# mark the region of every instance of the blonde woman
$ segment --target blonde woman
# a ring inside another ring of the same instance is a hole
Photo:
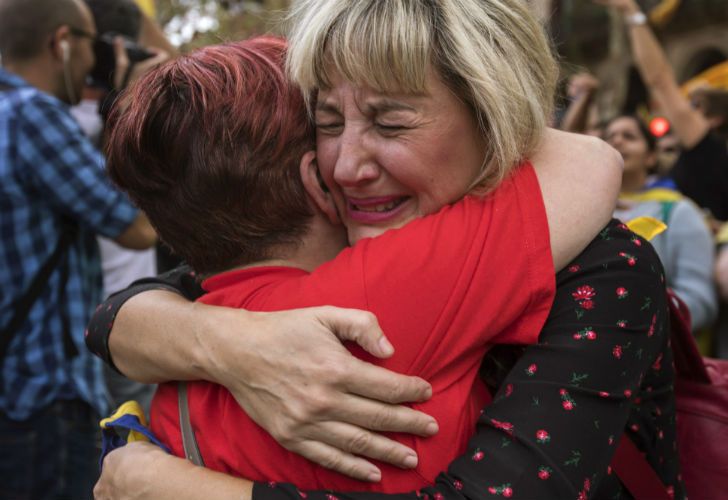
[[[600,208],[611,208],[612,199],[599,188],[614,181],[597,168],[593,173],[601,179],[582,175],[591,139],[567,139],[545,129],[556,70],[543,34],[519,2],[441,2],[301,2],[291,44],[291,72],[304,90],[315,94],[319,170],[353,241],[375,235],[456,201],[472,187],[487,194],[526,156],[533,160],[545,206],[555,267],[563,268],[604,223]],[[647,371],[658,354],[669,360],[660,298],[655,296],[653,334],[632,340],[654,339],[641,356],[605,353],[602,342],[648,331],[650,324],[630,301],[622,302],[636,319],[625,332],[619,319],[600,325],[604,333],[572,327],[623,297],[604,292],[595,300],[595,289],[582,281],[604,275],[604,264],[616,267],[637,297],[639,284],[656,283],[656,276],[640,275],[634,251],[630,260],[608,245],[634,243],[621,237],[615,225],[589,247],[588,258],[560,273],[557,305],[538,345],[530,348],[502,385],[469,449],[432,490],[422,490],[422,495],[514,496],[535,494],[545,497],[591,495],[594,490],[620,492],[620,484],[606,473],[615,437],[619,436],[632,411],[631,394],[643,392],[642,381],[669,385],[670,370],[661,371],[659,379]],[[398,378],[408,389],[383,398],[376,393],[392,380],[336,353],[329,345],[320,361],[340,360],[323,393],[311,367],[303,367],[309,356],[305,344],[293,359],[280,356],[301,335],[300,324],[283,352],[278,344],[285,316],[265,334],[271,344],[259,352],[259,337],[248,329],[245,336],[249,348],[244,363],[261,353],[257,366],[266,376],[245,373],[246,381],[235,380],[236,340],[215,341],[215,334],[195,336],[187,322],[204,332],[212,317],[225,320],[213,328],[230,331],[231,318],[248,318],[248,327],[260,319],[179,305],[173,298],[151,293],[124,306],[109,340],[120,370],[146,379],[202,378],[226,384],[254,419],[276,436],[289,418],[287,408],[296,407],[294,419],[307,423],[288,427],[283,445],[330,467],[365,479],[377,473],[357,454],[406,466],[413,450],[391,444],[365,429],[423,431],[430,421],[398,406],[371,406],[373,398],[398,403],[406,391],[417,398],[417,380]],[[251,484],[192,467],[140,445],[109,455],[106,472],[97,489],[99,497],[114,496],[125,479],[133,479],[152,462],[177,477],[174,482],[151,482],[142,474],[140,497],[152,496],[250,492]],[[630,361],[623,378],[613,379],[611,371],[599,370],[587,384],[584,372],[550,380],[528,356],[545,356],[564,369],[579,363]],[[145,347],[135,346],[131,326],[149,311],[158,316],[160,303],[169,314],[155,331],[143,325]],[[436,95],[453,97],[470,112],[470,125],[458,129],[456,115]],[[579,416],[560,430],[559,454],[550,455],[551,419],[569,419]],[[294,396],[295,391],[326,395],[327,403],[301,418],[307,398]],[[538,428],[526,435],[514,430],[513,419],[531,413]],[[247,383],[283,404],[273,411],[246,387]],[[150,356],[150,339],[169,338],[166,352]],[[673,455],[662,472],[680,492]],[[294,489],[261,486],[255,494],[300,494]],[[660,391],[660,410],[669,422],[671,394]],[[537,418],[542,397],[559,406]],[[377,350],[366,335],[356,337],[378,355],[391,354]],[[469,155],[460,145],[469,140],[479,154]],[[587,444],[609,428],[615,436]],[[590,449],[564,450],[565,443],[580,443]],[[516,383],[530,389],[512,392]],[[179,355],[195,360],[191,368]],[[158,358],[155,365],[144,367],[145,361]],[[594,423],[591,415],[602,415],[601,423]],[[644,394],[651,408],[657,400]],[[564,414],[578,407],[592,410]],[[344,400],[350,409],[334,408]],[[667,423],[663,434],[672,437]],[[538,389],[553,388],[538,396]],[[334,432],[343,427],[352,433]]]

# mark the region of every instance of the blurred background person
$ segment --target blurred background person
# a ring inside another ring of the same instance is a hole
[[[607,142],[620,152],[624,160],[622,191],[614,216],[626,222],[640,216],[650,216],[662,221],[668,226],[668,230],[651,240],[664,266],[667,283],[687,305],[690,310],[693,332],[711,326],[717,317],[718,305],[713,279],[714,246],[713,238],[702,213],[690,200],[681,196],[678,192],[661,187],[648,187],[649,177],[657,162],[656,140],[637,116],[624,115],[611,120],[607,125],[605,135]]]
[[[5,498],[89,498],[97,471],[98,415],[109,411],[101,364],[84,347],[84,327],[101,296],[101,273],[95,233],[103,234],[130,248],[149,248],[157,238],[146,217],[108,183],[103,170],[103,159],[69,114],[69,106],[78,103],[87,76],[95,64],[93,45],[98,33],[91,12],[81,0],[0,0],[0,50],[3,66],[0,70],[0,283],[1,368],[0,401],[0,440],[3,444],[0,473]]]

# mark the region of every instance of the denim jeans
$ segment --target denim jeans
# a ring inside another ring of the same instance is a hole
[[[92,498],[92,488],[99,474],[98,462],[100,451],[99,442],[98,417],[88,404],[80,400],[57,401],[23,421],[13,421],[0,411],[0,498],[11,500],[30,500],[61,499],[82,500]]]

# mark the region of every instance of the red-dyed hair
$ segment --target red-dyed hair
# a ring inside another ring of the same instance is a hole
[[[299,90],[287,77],[284,70],[286,42],[275,37],[258,37],[240,42],[207,47],[172,61],[149,73],[134,84],[111,114],[111,131],[107,148],[107,167],[111,177],[148,216],[163,241],[200,273],[213,273],[275,256],[275,250],[299,243],[312,214],[299,174],[299,162],[305,152],[314,149],[314,131]]]

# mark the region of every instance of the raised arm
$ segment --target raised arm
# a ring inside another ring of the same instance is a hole
[[[646,20],[640,15],[641,9],[635,0],[594,0],[595,3],[616,8],[627,22],[628,32],[635,64],[647,88],[657,101],[660,109],[665,114],[684,148],[691,149],[703,139],[710,129],[709,123],[702,114],[691,106],[690,102],[680,89],[672,67],[667,58],[666,54]]]

